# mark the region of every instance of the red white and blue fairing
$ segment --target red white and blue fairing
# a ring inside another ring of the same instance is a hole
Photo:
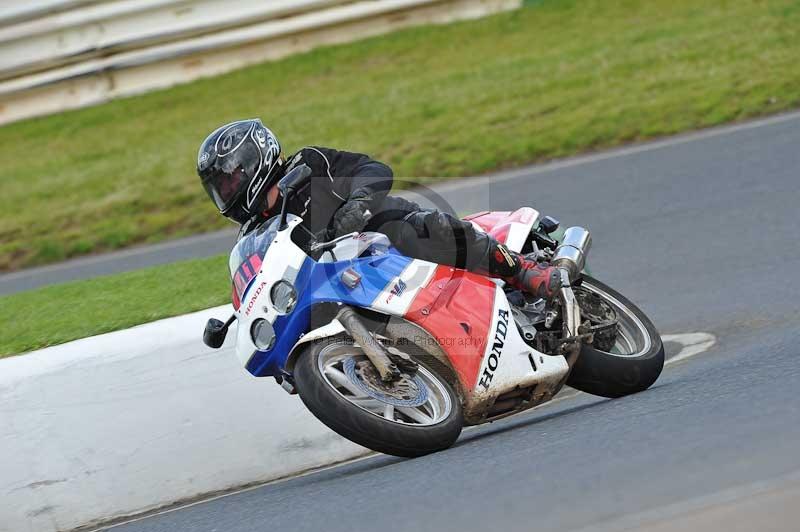
[[[292,231],[302,220],[291,216],[288,229],[278,232],[276,221],[239,242],[231,254],[231,268],[234,284],[233,298],[238,320],[237,354],[245,368],[255,376],[291,375],[294,354],[302,343],[342,333],[345,329],[336,321],[311,331],[311,310],[315,305],[332,302],[369,309],[406,320],[425,331],[427,338],[419,341],[435,341],[457,376],[465,411],[475,412],[501,395],[519,388],[537,387],[534,402],[545,402],[558,390],[569,370],[564,357],[544,355],[533,349],[522,338],[517,328],[505,293],[495,280],[459,269],[405,257],[392,247],[385,235],[366,233],[341,241],[333,251],[314,261],[290,239]],[[539,216],[534,209],[524,208],[513,212],[479,213],[468,218],[477,228],[490,234],[513,250],[520,251]],[[295,287],[298,297],[296,307],[287,315],[278,314],[270,299],[271,288],[282,279]],[[275,342],[268,351],[260,351],[253,342],[250,329],[256,319],[267,319],[274,328]]]

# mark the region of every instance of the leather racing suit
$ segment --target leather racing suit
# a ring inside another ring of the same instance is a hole
[[[306,164],[312,171],[310,184],[299,191],[289,202],[288,211],[303,218],[305,226],[316,234],[322,234],[331,238],[354,231],[373,231],[385,234],[396,248],[404,255],[504,279],[516,288],[544,297],[551,297],[558,288],[558,276],[552,268],[530,261],[510,250],[490,236],[474,228],[473,224],[441,211],[421,208],[418,204],[400,197],[389,195],[393,182],[393,172],[388,166],[362,154],[309,145],[288,158],[283,171],[288,172],[300,164]],[[242,226],[240,238],[275,213],[265,212]]]

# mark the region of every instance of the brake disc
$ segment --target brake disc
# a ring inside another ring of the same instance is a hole
[[[417,407],[426,403],[428,399],[428,389],[425,383],[418,375],[412,376],[404,373],[399,380],[391,382],[383,382],[377,370],[368,359],[357,360],[355,356],[345,359],[343,366],[344,371],[349,380],[363,392],[370,397],[390,405],[401,407]]]

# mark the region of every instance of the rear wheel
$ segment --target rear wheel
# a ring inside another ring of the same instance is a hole
[[[382,382],[377,371],[360,348],[347,337],[337,336],[308,345],[298,359],[294,369],[294,375],[299,395],[309,410],[326,425],[349,440],[379,452],[406,457],[415,457],[448,448],[458,439],[463,425],[460,399],[448,382],[433,369],[418,359],[419,369],[414,376],[406,374],[398,381],[388,384]]]
[[[606,311],[611,308],[617,319],[616,329],[610,336],[596,335],[594,345],[583,345],[579,358],[567,381],[569,386],[594,395],[613,398],[620,397],[643,391],[650,387],[660,376],[664,363],[664,349],[660,335],[653,324],[642,311],[626,298],[605,284],[585,274],[582,285],[574,290],[582,308],[588,307],[589,313]]]

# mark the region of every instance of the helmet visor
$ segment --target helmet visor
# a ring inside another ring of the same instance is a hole
[[[212,170],[211,175],[207,178],[203,180],[203,185],[206,191],[221,212],[228,210],[235,202],[241,190],[246,184],[248,180],[244,173],[244,168],[238,167],[231,172],[227,172],[219,170]]]
[[[206,191],[220,211],[224,213],[237,203],[240,197],[246,190],[261,169],[261,154],[257,147],[248,139],[237,148],[235,156],[230,155],[219,157],[218,162],[204,172],[202,183]]]

